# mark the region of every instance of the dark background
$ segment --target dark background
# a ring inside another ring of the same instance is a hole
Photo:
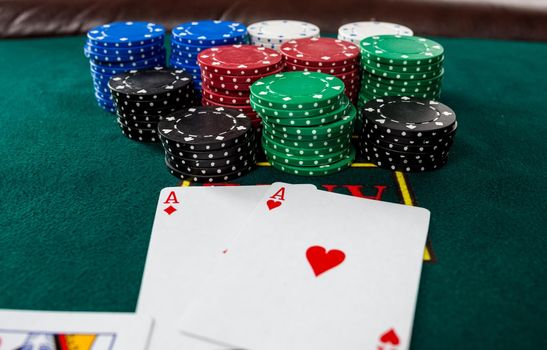
[[[348,22],[368,20],[390,21],[408,26],[418,35],[433,36],[490,38],[547,41],[547,1],[543,0],[364,0],[198,0],[190,1],[158,0],[0,0],[0,37],[47,36],[82,34],[96,25],[119,20],[146,20],[163,24],[170,29],[175,25],[184,21],[200,19],[226,19],[240,21],[247,24],[262,20],[284,18],[308,21],[318,25],[323,33],[335,33],[339,26]]]

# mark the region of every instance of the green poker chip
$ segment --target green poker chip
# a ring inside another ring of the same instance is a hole
[[[300,156],[313,156],[324,155],[329,154],[347,149],[351,141],[350,138],[339,143],[324,147],[311,148],[295,147],[280,143],[271,138],[270,138],[268,134],[263,133],[262,138],[262,142],[269,148],[282,153],[287,153],[294,154]]]
[[[348,113],[339,120],[334,122],[318,126],[308,127],[298,127],[278,125],[263,120],[264,128],[270,130],[280,133],[283,135],[287,134],[290,135],[307,137],[320,136],[326,136],[330,138],[334,136],[350,133],[357,114],[355,107],[351,105],[348,111]]]
[[[362,64],[382,70],[386,71],[402,73],[415,73],[435,71],[439,71],[443,65],[444,59],[432,64],[411,66],[407,65],[399,66],[401,65],[393,65],[382,63],[369,59],[362,60]]]
[[[331,75],[317,72],[294,71],[274,74],[260,79],[251,85],[250,90],[251,95],[255,98],[256,103],[265,107],[277,109],[293,109],[297,110],[320,107],[330,105],[339,100],[343,95],[345,86],[342,80]]]
[[[439,76],[445,73],[444,72],[443,67],[437,70],[424,72],[414,73],[402,73],[375,68],[364,64],[363,67],[364,71],[366,71],[377,76],[394,79],[403,80],[410,80],[431,79]]]
[[[366,60],[368,59],[383,63],[395,65],[423,65],[436,63],[443,59],[444,49],[440,44],[432,40],[420,37],[414,36],[386,35],[366,37],[360,43],[362,55],[362,59]]]
[[[250,97],[250,105],[256,112],[262,116],[269,116],[281,118],[315,117],[324,115],[324,114],[333,112],[343,106],[346,106],[349,102],[344,93],[344,98],[340,99],[329,105],[323,106],[317,108],[297,110],[281,109],[275,109],[263,106],[257,103],[253,96]]]
[[[440,93],[440,88],[425,92],[416,92],[408,91],[404,92],[391,90],[386,90],[364,84],[364,85],[360,88],[370,96],[378,97],[379,96],[404,96],[421,98],[430,99],[435,99],[439,97]]]
[[[426,86],[439,84],[442,80],[443,74],[440,74],[439,76],[428,79],[410,80],[402,80],[383,77],[378,76],[365,71],[362,71],[362,81],[367,79],[381,83],[385,85],[406,86]]]
[[[384,91],[390,91],[404,93],[426,93],[432,91],[440,91],[441,85],[441,81],[437,84],[430,85],[424,86],[404,86],[392,85],[384,84],[374,80],[368,78],[364,78],[361,82],[362,86],[366,86],[375,88],[380,89]]]
[[[277,162],[281,164],[300,167],[305,166],[318,166],[331,164],[346,158],[350,151],[350,147],[333,153],[321,155],[305,156],[289,153],[279,152],[267,146],[266,142],[262,142],[263,149],[268,160]]]
[[[300,127],[313,126],[317,126],[325,124],[334,122],[342,119],[346,115],[347,115],[351,107],[350,101],[346,97],[343,104],[341,104],[339,108],[331,112],[326,113],[318,116],[306,117],[295,117],[291,118],[279,117],[272,116],[259,114],[263,119],[270,123],[279,125]]]
[[[305,176],[317,176],[328,175],[336,173],[350,166],[355,158],[355,150],[351,146],[349,151],[345,157],[337,162],[326,165],[316,166],[295,166],[281,163],[274,159],[269,159],[272,166],[277,169],[290,174]]]
[[[263,135],[265,135],[270,139],[280,144],[298,148],[307,149],[314,149],[332,146],[334,146],[348,142],[352,139],[350,134],[338,136],[337,137],[321,139],[303,139],[302,137],[293,139],[286,138],[274,135],[267,130],[263,130]]]

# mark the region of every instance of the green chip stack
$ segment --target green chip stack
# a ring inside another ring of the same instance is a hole
[[[291,174],[307,176],[327,175],[338,172],[352,163],[355,157],[355,151],[351,143],[351,137],[357,112],[344,93],[344,85],[343,81],[331,75],[315,72],[296,71],[275,74],[256,81],[250,88],[250,104],[263,120],[262,146],[268,160],[273,167]]]
[[[359,109],[367,102],[377,97],[390,96],[406,96],[434,100],[438,100],[441,90],[441,84],[443,75],[444,49],[439,43],[428,39],[414,36],[386,35],[366,37],[360,43],[362,58],[361,62],[362,70],[361,88],[358,105]]]

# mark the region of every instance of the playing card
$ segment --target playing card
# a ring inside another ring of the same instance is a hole
[[[294,187],[284,184],[274,184],[262,198],[238,236],[219,261],[201,293],[188,305],[179,323],[179,328],[185,333],[224,342],[228,346],[257,350],[345,349],[370,349],[393,350],[408,349],[424,248],[429,220],[429,211],[419,208]]]
[[[178,349],[207,350],[224,348],[185,336],[176,329],[176,323],[188,302],[198,295],[200,286],[209,278],[209,274],[217,259],[223,256],[228,245],[244,224],[252,210],[270,186],[224,186],[206,187],[197,186],[165,188],[161,191],[156,212],[140,294],[136,311],[151,314],[155,320],[150,349]],[[314,185],[295,185],[301,187],[315,189]]]
[[[152,321],[150,317],[124,313],[59,312],[39,311],[7,310],[0,310],[0,350],[66,350],[70,349],[87,350],[106,350],[147,349],[148,342]]]

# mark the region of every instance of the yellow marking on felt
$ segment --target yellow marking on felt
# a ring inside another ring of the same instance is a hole
[[[351,167],[359,168],[362,168],[377,167],[375,164],[371,163],[363,163],[355,162],[357,163],[353,163],[352,162]]]
[[[256,165],[259,166],[270,166],[272,165],[268,162],[257,162]]]
[[[191,186],[191,182],[187,180],[184,180],[181,185],[181,187],[187,187]]]
[[[405,205],[414,206],[414,204],[407,184],[406,179],[403,173],[399,171],[396,171],[395,173],[398,184],[403,198],[403,201]],[[431,255],[429,251],[429,248],[426,246],[424,250],[424,255],[423,260],[426,261],[431,261]]]
[[[66,344],[68,350],[89,350],[91,349],[96,338],[96,335],[92,334],[69,334],[65,336]]]

